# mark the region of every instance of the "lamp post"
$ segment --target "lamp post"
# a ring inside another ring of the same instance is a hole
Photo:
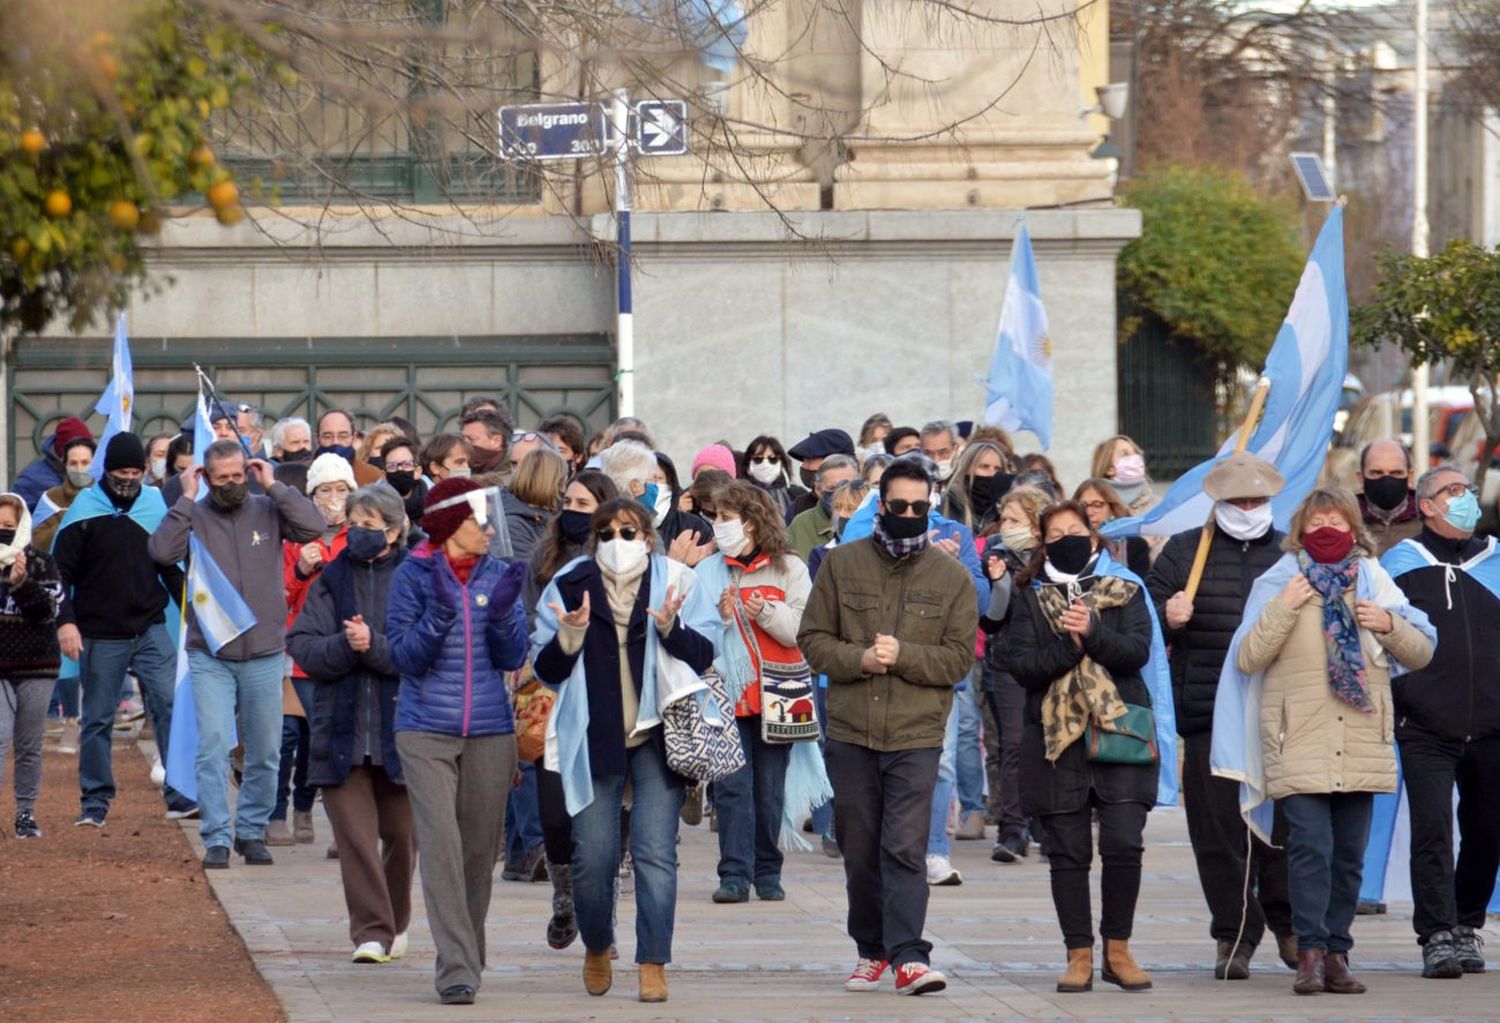
[[[1424,258],[1429,257],[1428,179],[1428,0],[1416,0],[1415,17],[1415,46],[1413,104],[1413,148],[1414,152],[1413,211],[1411,251],[1414,256]],[[1429,432],[1427,391],[1429,382],[1429,366],[1424,363],[1414,368],[1412,376],[1412,442],[1413,454],[1422,470],[1426,470],[1429,460]]]

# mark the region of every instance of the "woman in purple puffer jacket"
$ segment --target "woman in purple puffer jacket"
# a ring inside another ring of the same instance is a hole
[[[412,806],[424,899],[437,953],[436,987],[444,1004],[472,1004],[485,962],[484,929],[491,893],[493,867],[500,844],[509,783],[517,764],[511,705],[504,673],[521,667],[527,654],[526,618],[519,598],[526,570],[524,561],[508,566],[489,555],[488,495],[470,479],[451,478],[430,489],[424,500],[423,528],[428,536],[396,570],[388,601],[387,624],[392,660],[401,674],[395,724],[396,742]]]

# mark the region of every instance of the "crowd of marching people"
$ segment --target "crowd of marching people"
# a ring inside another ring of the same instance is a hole
[[[582,985],[597,997],[613,986],[618,900],[633,896],[639,999],[666,1001],[677,898],[679,826],[710,818],[718,836],[716,904],[784,900],[783,859],[804,834],[845,869],[855,964],[845,987],[920,995],[945,988],[923,933],[930,888],[963,884],[949,842],[990,839],[996,864],[1045,857],[1066,960],[1058,991],[1152,988],[1131,948],[1148,813],[1181,793],[1221,980],[1243,980],[1267,939],[1300,994],[1365,992],[1350,964],[1354,916],[1378,904],[1400,787],[1409,792],[1414,923],[1426,978],[1484,972],[1482,928],[1500,867],[1500,816],[1485,795],[1500,785],[1500,564],[1472,483],[1451,466],[1423,470],[1396,440],[1376,441],[1360,453],[1358,494],[1331,482],[1300,496],[1285,532],[1272,519],[1283,476],[1251,453],[1223,457],[1203,481],[1212,521],[1170,537],[1138,537],[1127,523],[1157,501],[1143,450],[1125,435],[1098,444],[1089,477],[1067,490],[1045,455],[1018,453],[1002,429],[943,421],[904,427],[875,414],[856,433],[824,428],[787,447],[775,436],[711,444],[681,464],[659,450],[646,423],[627,417],[591,438],[567,415],[517,431],[502,400],[474,396],[451,431],[425,437],[400,418],[364,429],[345,411],[267,424],[256,407],[214,399],[176,435],[113,434],[101,447],[83,421],[64,418],[0,502],[0,754],[12,768],[15,839],[43,838],[36,810],[45,735],[78,760],[79,828],[106,828],[115,791],[111,741],[118,717],[145,718],[165,769],[157,774],[167,818],[198,820],[205,869],[273,865],[273,848],[317,841],[314,808],[322,798],[347,905],[354,963],[384,963],[406,954],[414,883],[420,879],[442,1003],[472,1004],[482,983],[493,877],[551,883],[550,947],[583,944]]]

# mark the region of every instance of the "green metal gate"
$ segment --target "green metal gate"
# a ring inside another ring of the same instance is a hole
[[[1164,323],[1147,313],[1139,316],[1139,327],[1121,342],[1118,354],[1118,411],[1120,432],[1133,438],[1145,451],[1154,476],[1169,480],[1212,456],[1217,449],[1219,432],[1214,367],[1191,347],[1174,341]]]
[[[350,410],[364,427],[398,414],[412,421],[424,436],[457,426],[457,414],[467,396],[487,392],[506,400],[519,427],[532,426],[552,414],[571,413],[590,431],[604,427],[615,416],[614,352],[606,335],[572,335],[375,338],[131,338],[135,391],[134,428],[139,434],[174,433],[193,407],[197,388],[194,365],[202,366],[224,400],[257,404],[269,420],[298,415],[315,423],[317,415],[332,407]],[[70,415],[84,415],[98,435],[104,418],[90,413],[108,379],[111,345],[108,339],[29,338],[16,341],[6,365],[9,400],[9,462],[12,476],[35,457],[58,420]]]

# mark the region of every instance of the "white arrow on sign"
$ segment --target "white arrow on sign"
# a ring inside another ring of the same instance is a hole
[[[647,119],[641,124],[646,149],[665,148],[672,144],[679,123],[669,110],[661,108],[650,111]]]
[[[637,148],[644,154],[660,156],[684,155],[688,150],[687,135],[686,104],[683,100],[648,100],[635,104],[636,124],[634,135]]]

